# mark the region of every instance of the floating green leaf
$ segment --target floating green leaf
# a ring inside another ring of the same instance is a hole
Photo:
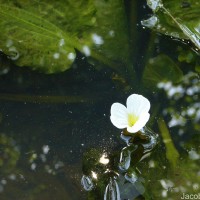
[[[151,28],[159,32],[176,38],[183,39],[187,39],[191,41],[199,50],[200,48],[200,11],[199,13],[200,7],[200,2],[197,0],[177,1],[179,0],[147,0],[147,3],[154,13],[152,17],[147,20],[142,21],[142,24],[147,27]]]
[[[179,67],[175,64],[173,60],[171,60],[168,56],[164,55],[160,55],[158,56],[150,59],[147,64],[144,71],[143,76],[143,83],[144,87],[148,88],[149,87],[156,87],[159,82],[166,81],[171,81],[175,83],[179,82],[182,78],[183,74]]]
[[[47,73],[53,73],[63,71],[70,67],[76,56],[75,48],[86,55],[94,58],[116,69],[115,63],[125,63],[129,60],[128,47],[128,38],[126,33],[124,33],[126,23],[124,9],[120,0],[116,1],[112,0],[100,2],[96,0],[83,0],[75,1],[69,0],[51,1],[43,0],[42,2],[27,0],[28,1],[18,0],[0,0],[0,27],[1,31],[0,40],[0,49],[12,59],[18,66],[29,66],[33,69],[37,69]],[[111,8],[108,10],[105,8]]]

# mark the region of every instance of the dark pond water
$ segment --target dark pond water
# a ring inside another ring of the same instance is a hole
[[[199,58],[187,44],[156,33],[142,27],[140,21],[149,17],[151,13],[147,6],[145,1],[123,1],[126,23],[124,31],[128,38],[129,53],[131,59],[127,62],[125,57],[116,58],[117,50],[122,57],[121,49],[126,51],[126,44],[114,37],[113,42],[113,49],[104,46],[96,51],[102,53],[103,57],[114,58],[115,66],[122,65],[122,68],[106,67],[107,62],[101,59],[97,61],[91,60],[90,55],[87,59],[87,49],[82,52],[77,50],[77,56],[70,69],[61,73],[47,74],[34,71],[27,67],[20,68],[4,54],[0,54],[0,195],[0,200],[73,200],[86,199],[90,200],[113,199],[151,199],[155,200],[164,199],[170,199],[174,200],[183,198],[187,199],[187,195],[194,195],[200,199],[200,96],[200,84],[198,71],[195,65]],[[151,101],[150,119],[142,135],[137,136],[127,143],[127,136],[121,136],[121,130],[114,127],[110,120],[110,106],[115,102],[125,103],[128,96],[133,93],[141,94]],[[106,10],[114,18],[110,30],[111,35],[117,19],[113,10]],[[132,68],[133,75],[125,66],[128,62]],[[194,56],[192,61],[184,61],[186,56]],[[76,10],[71,9],[72,15],[78,15]],[[106,19],[100,27],[107,26]],[[96,33],[97,27],[89,28]],[[87,34],[87,29],[80,30]],[[115,10],[122,9],[115,6]],[[97,37],[98,42],[102,41]],[[53,57],[57,59],[57,54]]]

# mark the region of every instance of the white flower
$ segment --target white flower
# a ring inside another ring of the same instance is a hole
[[[131,94],[127,99],[127,107],[119,103],[113,103],[111,107],[111,114],[110,118],[113,125],[120,129],[128,128],[127,129],[127,131],[131,133],[135,133],[142,129],[145,125],[149,119],[150,115],[148,112],[149,112],[150,108],[150,101],[141,95],[135,94]]]

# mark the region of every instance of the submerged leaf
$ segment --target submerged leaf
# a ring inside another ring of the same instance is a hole
[[[167,126],[164,120],[163,119],[159,119],[158,122],[159,129],[161,134],[163,138],[163,141],[166,147],[166,156],[169,162],[170,163],[172,168],[175,169],[179,160],[179,153],[176,148],[171,138],[171,136]]]
[[[142,25],[153,29],[159,32],[176,38],[183,39],[187,39],[191,41],[199,50],[200,48],[200,11],[199,13],[200,7],[200,2],[197,0],[188,0],[187,2],[174,0],[147,0],[147,3],[154,13],[154,18],[151,17],[150,19],[142,21]],[[152,25],[152,19],[158,19],[153,23]]]
[[[94,34],[92,34],[93,41],[95,45],[93,48],[100,53],[111,60],[113,60],[116,64],[117,65],[121,64],[122,65],[128,65],[130,60],[129,51],[129,47],[127,24],[124,5],[122,1],[118,0],[114,0],[104,1],[94,0],[96,9],[96,26],[94,30],[96,34],[100,36],[102,39],[102,44],[98,45],[95,41]],[[119,58],[120,55],[120,60]]]
[[[150,59],[145,68],[143,75],[143,85],[147,88],[152,87],[156,87],[159,82],[166,81],[171,81],[175,83],[179,82],[182,78],[183,74],[179,67],[175,64],[173,60],[171,60],[168,56],[164,55],[160,55],[158,56]]]
[[[50,14],[50,5],[43,6],[33,1],[35,3],[23,4],[23,5],[18,2],[17,6],[13,3],[8,3],[6,0],[6,3],[1,3],[0,8],[0,27],[2,31],[0,38],[0,47],[4,53],[5,53],[20,66],[30,66],[34,69],[39,69],[44,72],[51,73],[58,71],[63,71],[70,67],[71,64],[75,58],[75,52],[74,47],[77,41],[74,36],[68,35],[58,26],[57,26],[52,22],[46,20],[43,16],[46,12]],[[57,14],[55,9],[51,9],[51,13],[55,18],[62,13]],[[45,6],[45,10],[41,9]]]
[[[10,57],[18,66],[29,66],[33,69],[37,69],[46,73],[52,73],[64,71],[70,67],[76,56],[75,48],[87,56],[90,56],[114,68],[116,63],[120,62],[126,64],[129,59],[127,34],[124,32],[126,24],[124,9],[120,0],[115,1],[113,0],[100,2],[96,0],[83,0],[75,1],[69,0],[51,1],[43,0],[42,2],[27,0],[28,1],[18,0],[0,0],[0,27],[1,31],[0,40],[0,50]],[[110,8],[109,12],[107,8]]]

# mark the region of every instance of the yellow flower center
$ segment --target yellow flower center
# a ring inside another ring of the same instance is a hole
[[[138,121],[139,117],[132,114],[128,114],[128,124],[130,127],[134,126],[137,121]]]

